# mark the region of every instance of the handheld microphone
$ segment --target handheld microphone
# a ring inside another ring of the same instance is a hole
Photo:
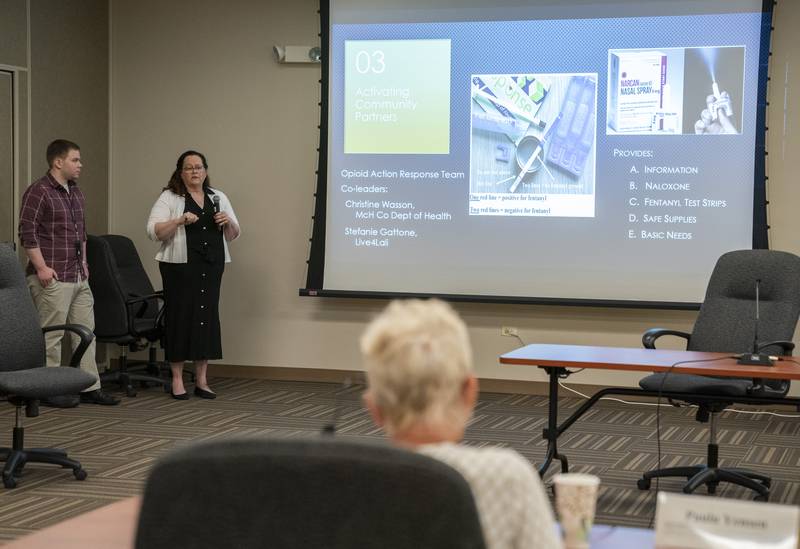
[[[751,353],[744,353],[739,357],[738,364],[745,365],[753,365],[772,366],[774,363],[770,356],[760,353],[760,349],[758,342],[758,334],[760,314],[759,308],[760,304],[760,279],[756,279],[755,296],[755,305],[756,309],[754,329],[754,335],[753,348]]]
[[[218,195],[214,194],[211,198],[213,206],[213,210],[215,215],[220,212],[220,198]],[[223,227],[220,225],[218,225],[218,230],[222,231]]]

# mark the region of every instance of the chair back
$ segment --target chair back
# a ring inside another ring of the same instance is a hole
[[[38,314],[26,283],[24,272],[15,253],[10,245],[2,244],[0,248],[0,371],[12,371],[45,366],[45,345]]]
[[[687,346],[688,350],[698,351],[743,353],[752,351],[756,326],[756,288],[758,279],[759,303],[758,344],[774,341],[791,341],[800,315],[800,257],[786,252],[767,250],[741,250],[727,253],[720,257],[713,271],[707,287],[706,295]],[[783,354],[782,348],[770,345],[763,352],[775,355]]]
[[[136,537],[137,549],[155,549],[181,547],[204,548],[220,547],[285,549],[302,547],[334,549],[483,548],[484,544],[478,514],[469,485],[460,474],[446,464],[420,454],[383,445],[334,439],[287,440],[251,438],[219,440],[186,447],[157,462],[147,482]]]
[[[89,235],[87,243],[87,256],[90,272],[89,281],[95,301],[94,309],[95,313],[96,335],[101,338],[110,338],[123,336],[130,333],[126,304],[127,299],[153,294],[154,290],[133,243],[129,238],[119,235],[107,235],[99,236]],[[140,305],[136,305],[137,318],[155,319],[158,313],[158,304],[153,301]]]
[[[116,264],[109,245],[101,236],[87,235],[87,260],[90,274],[89,281],[94,299],[95,333],[98,338],[111,338],[123,336],[128,334],[128,325],[125,298]]]

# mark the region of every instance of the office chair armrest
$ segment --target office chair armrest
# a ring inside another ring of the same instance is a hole
[[[141,296],[135,296],[126,300],[127,320],[130,332],[139,335],[134,329],[134,319],[140,317],[144,312],[147,306],[147,302],[153,300],[164,300],[163,291],[159,291],[152,294]],[[157,317],[161,314],[162,307],[160,307]],[[135,308],[134,305],[140,304],[141,307]]]
[[[667,335],[677,336],[683,338],[688,342],[691,337],[690,333],[673,330],[658,328],[652,328],[645,332],[642,337],[642,343],[645,348],[652,349],[656,349],[655,343],[658,338]]]
[[[88,347],[94,339],[94,335],[90,329],[85,326],[77,324],[66,324],[64,325],[55,325],[42,328],[42,332],[45,333],[52,331],[61,330],[71,331],[80,337],[80,342],[73,353],[69,365],[72,367],[79,367],[82,358]]]
[[[157,299],[163,301],[164,297],[163,295],[163,291],[158,291],[152,294],[141,296],[136,295],[126,300],[126,305],[130,311],[132,305],[139,303],[144,303],[151,300]]]

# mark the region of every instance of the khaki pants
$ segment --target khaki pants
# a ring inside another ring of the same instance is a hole
[[[69,283],[53,280],[46,288],[42,287],[36,275],[29,275],[26,280],[39,315],[41,327],[63,324],[80,324],[94,330],[93,296],[87,280],[76,283]],[[61,345],[65,331],[53,331],[45,334],[47,366],[61,366]],[[81,359],[80,368],[98,378],[96,383],[84,391],[100,389],[100,382],[95,357],[95,344],[94,339]],[[81,339],[75,334],[70,333],[71,348],[73,352]]]

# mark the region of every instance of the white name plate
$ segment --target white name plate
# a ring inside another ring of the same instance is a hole
[[[798,528],[800,524],[800,508],[796,506],[745,501],[702,496],[659,492],[657,498],[655,543],[657,549],[796,549],[798,545]]]

